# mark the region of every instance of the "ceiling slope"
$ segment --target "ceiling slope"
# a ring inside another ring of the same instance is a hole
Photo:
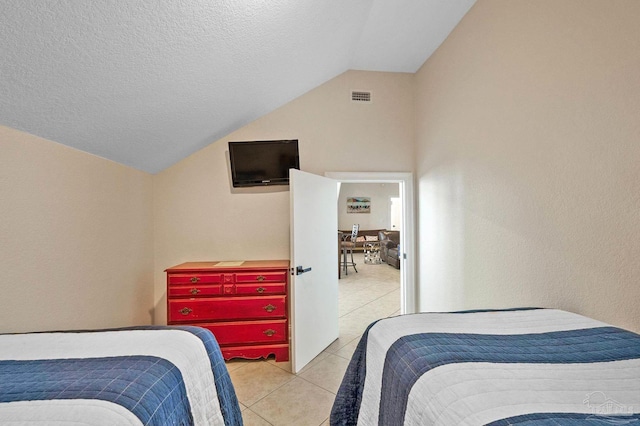
[[[415,72],[457,24],[476,0],[215,0],[91,0],[1,0],[0,5],[0,38],[1,42],[0,83],[0,123],[151,173],[157,172],[347,70],[352,69],[405,72]]]

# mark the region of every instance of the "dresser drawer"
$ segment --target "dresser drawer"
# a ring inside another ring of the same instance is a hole
[[[238,295],[246,295],[275,294],[286,294],[286,285],[283,281],[282,283],[260,283],[238,284],[235,285],[234,293]]]
[[[168,299],[168,322],[213,321],[217,320],[275,318],[286,318],[286,296],[259,296],[254,297],[210,298],[188,299]]]
[[[212,331],[220,345],[248,344],[265,343],[280,343],[288,341],[288,328],[286,318],[280,320],[258,321],[232,322],[213,324],[199,324],[200,327],[206,328]]]
[[[268,272],[248,272],[236,273],[235,279],[236,283],[262,283],[277,282],[286,283],[286,271],[276,271]]]
[[[168,289],[168,297],[195,297],[212,296],[219,295],[223,294],[223,288],[222,284],[208,285],[193,284],[189,285],[170,285]]]
[[[169,285],[183,285],[206,284],[223,283],[223,274],[203,273],[195,273],[193,274],[170,274],[168,277],[168,281]]]

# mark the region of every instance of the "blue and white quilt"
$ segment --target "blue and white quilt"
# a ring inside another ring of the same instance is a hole
[[[603,425],[640,424],[640,335],[569,312],[547,309],[523,309],[517,310],[450,313],[425,313],[388,318],[373,323],[364,334],[353,356],[335,400],[330,419],[331,425],[552,425]]]
[[[188,327],[141,327],[96,331],[36,333],[0,335],[0,424],[80,424],[105,425],[243,425],[237,398],[218,345],[212,333],[204,328]]]

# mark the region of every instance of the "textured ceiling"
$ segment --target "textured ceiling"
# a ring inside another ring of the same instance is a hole
[[[402,72],[415,72],[447,36],[476,0],[94,0],[0,0],[0,123],[154,174],[231,132],[349,69]]]

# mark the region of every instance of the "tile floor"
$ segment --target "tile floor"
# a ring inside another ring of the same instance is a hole
[[[259,361],[235,360],[226,363],[241,406],[245,426],[290,426],[322,426],[329,425],[329,417],[332,404],[344,373],[361,335],[370,323],[379,318],[399,314],[400,300],[400,275],[398,270],[386,264],[375,265],[363,264],[363,254],[355,253],[354,257],[357,265],[358,273],[349,268],[349,275],[339,280],[339,317],[340,331],[339,338],[309,364],[297,375],[290,372],[290,364],[286,362],[276,363],[273,359]]]

